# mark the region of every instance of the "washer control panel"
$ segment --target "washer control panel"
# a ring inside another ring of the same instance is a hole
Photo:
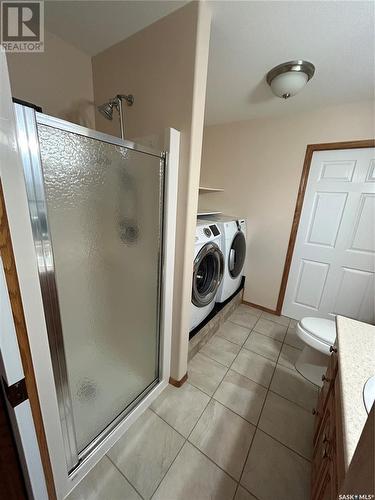
[[[204,224],[200,225],[197,225],[196,230],[195,240],[196,244],[201,243],[205,243],[209,241],[215,241],[219,238],[220,238],[221,233],[217,225],[215,224]]]

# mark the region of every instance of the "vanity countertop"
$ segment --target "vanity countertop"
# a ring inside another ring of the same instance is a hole
[[[368,416],[365,407],[363,397],[363,389],[364,385],[369,378],[375,374],[375,326],[354,320],[345,317],[337,316],[336,320],[337,328],[337,340],[340,388],[341,396],[342,418],[344,441],[344,458],[346,470],[348,468],[361,435],[364,426]]]

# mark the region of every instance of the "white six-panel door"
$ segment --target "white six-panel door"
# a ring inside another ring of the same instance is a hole
[[[374,324],[375,218],[375,152],[373,148],[318,151],[313,153],[308,181],[287,285],[282,314],[297,319],[307,316],[318,316],[332,319],[334,315],[338,314]]]

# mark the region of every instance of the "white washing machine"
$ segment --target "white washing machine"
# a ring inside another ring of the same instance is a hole
[[[222,235],[222,244],[221,246],[224,257],[224,272],[222,282],[218,290],[216,301],[220,303],[225,302],[239,287],[241,283],[246,255],[246,219],[237,219],[232,216],[225,216],[213,216],[209,220],[217,225]]]
[[[224,260],[221,248],[222,240],[222,234],[217,224],[212,222],[202,221],[197,221],[193,267],[192,292],[192,307],[190,331],[197,327],[209,314],[214,307],[217,293],[222,280],[224,268]]]

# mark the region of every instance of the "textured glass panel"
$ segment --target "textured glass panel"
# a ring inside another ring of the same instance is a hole
[[[51,236],[63,338],[78,450],[82,451],[97,435],[158,377],[158,334],[160,247],[161,230],[160,211],[161,168],[159,158],[40,124],[38,128],[49,225]]]

